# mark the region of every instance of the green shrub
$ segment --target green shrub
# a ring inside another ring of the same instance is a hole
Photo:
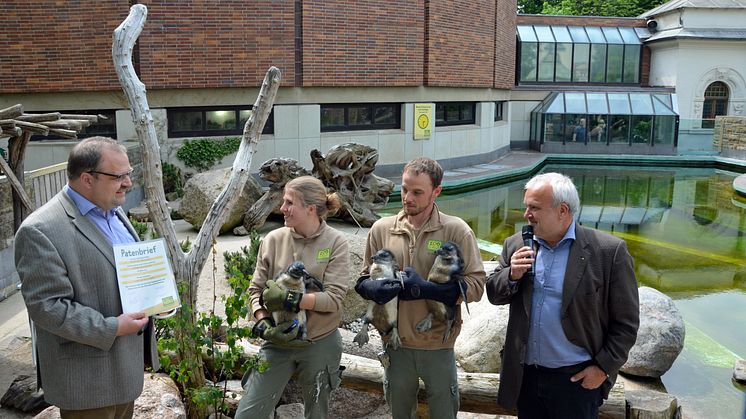
[[[163,186],[164,192],[165,194],[174,193],[179,197],[183,197],[183,192],[184,180],[180,169],[174,165],[167,162],[162,162]]]
[[[176,156],[180,160],[187,166],[202,171],[208,170],[217,163],[224,157],[237,151],[241,141],[241,137],[227,137],[221,140],[211,139],[207,138],[194,140],[187,140],[177,152]]]

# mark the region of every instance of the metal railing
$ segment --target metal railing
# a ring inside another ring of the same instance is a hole
[[[66,167],[67,169],[67,162],[63,162],[55,165],[49,166],[28,172],[28,176],[31,178],[34,194],[34,199],[36,208],[41,207],[61,190],[67,182]]]

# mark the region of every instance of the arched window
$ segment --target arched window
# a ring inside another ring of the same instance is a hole
[[[727,115],[729,93],[729,89],[725,83],[718,81],[709,85],[705,91],[704,95],[704,99],[702,119],[702,128],[714,128],[715,116],[720,115]]]

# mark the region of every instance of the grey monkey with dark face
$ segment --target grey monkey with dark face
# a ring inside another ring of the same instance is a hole
[[[288,290],[300,293],[305,293],[307,289],[314,286],[323,292],[323,284],[311,275],[306,269],[303,263],[299,261],[295,261],[283,272],[279,274],[275,280],[276,283]],[[279,325],[284,322],[292,321],[297,322],[299,331],[298,336],[298,340],[307,340],[307,329],[306,327],[307,319],[305,310],[300,310],[296,312],[285,310],[272,311],[273,320]]]
[[[398,314],[398,298],[394,297],[384,304],[378,304],[373,301],[369,302],[366,314],[362,317],[363,324],[362,328],[354,338],[354,342],[361,346],[368,342],[368,324],[372,324],[379,332],[382,338],[388,336],[387,346],[393,349],[397,349],[401,346],[401,342],[398,332],[397,322]],[[370,280],[382,280],[400,278],[398,271],[398,266],[393,253],[386,249],[381,249],[371,257],[372,263],[369,270]]]
[[[437,256],[428,275],[428,281],[440,284],[445,284],[463,280],[462,275],[464,263],[460,250],[456,244],[452,242],[446,242],[436,252]],[[428,308],[429,314],[415,326],[419,332],[425,332],[431,328],[433,318],[445,322],[447,326],[444,336],[443,342],[448,341],[456,315],[455,306],[450,306],[441,302],[428,299],[426,302]],[[464,288],[460,288],[463,301],[466,305],[466,298],[464,294]]]

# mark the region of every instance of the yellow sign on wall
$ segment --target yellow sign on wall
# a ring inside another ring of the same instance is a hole
[[[433,103],[421,104],[414,103],[414,140],[428,139],[431,137],[433,124],[431,120],[433,108]]]

